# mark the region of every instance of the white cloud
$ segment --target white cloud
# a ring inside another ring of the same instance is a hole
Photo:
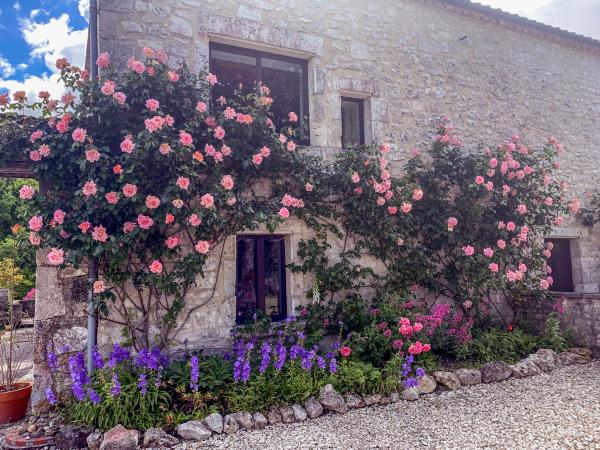
[[[78,9],[81,16],[85,18],[88,23],[89,21],[89,12],[90,0],[79,0],[78,5]]]
[[[31,48],[30,56],[43,58],[46,65],[50,70],[56,72],[55,63],[58,58],[65,57],[74,65],[83,66],[85,55],[85,48],[87,37],[87,30],[73,30],[69,25],[69,15],[63,14],[57,18],[52,18],[46,22],[37,22],[27,19],[22,21],[22,32],[25,40]]]
[[[21,71],[23,71],[27,69],[28,68],[28,64],[24,63],[20,63],[17,65],[17,69]]]
[[[1,55],[0,56],[0,77],[2,78],[6,78],[12,76],[16,71],[15,69],[9,61]]]
[[[0,79],[0,91],[5,89],[11,92],[19,91],[20,90],[25,91],[27,96],[30,101],[33,101],[37,99],[37,94],[41,91],[49,91],[53,98],[59,98],[65,91],[63,84],[58,84],[59,80],[59,74],[54,74],[50,75],[46,74],[42,74],[41,76],[35,76],[31,75],[26,77],[23,81],[11,80],[6,80]]]
[[[13,4],[13,8],[15,11],[19,11],[21,10],[21,6],[19,2],[20,1],[15,1],[15,3]]]

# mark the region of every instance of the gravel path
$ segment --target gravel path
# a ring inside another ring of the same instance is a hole
[[[188,449],[196,448],[233,449],[302,449],[317,448],[340,449],[506,449],[600,449],[600,361],[580,366],[571,366],[530,378],[474,387],[422,397],[418,402],[401,402],[387,406],[355,410],[343,415],[329,414],[320,418],[302,423],[269,427],[261,431],[241,432],[231,436],[221,436],[213,438],[199,446],[188,445]]]

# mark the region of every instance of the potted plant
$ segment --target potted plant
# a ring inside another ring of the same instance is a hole
[[[18,326],[20,322],[21,309],[16,309],[12,297],[16,276],[16,268],[12,264],[12,276],[8,285],[8,299],[7,303],[8,311],[8,319],[4,330],[0,332],[0,424],[12,422],[19,420],[25,416],[32,389],[32,383],[27,381],[20,381],[21,374],[20,369],[28,351],[26,346],[20,340],[21,335],[18,331]]]

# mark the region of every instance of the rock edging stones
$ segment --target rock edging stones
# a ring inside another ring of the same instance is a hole
[[[385,405],[397,402],[401,399],[408,401],[418,400],[421,395],[431,394],[438,391],[456,390],[466,386],[504,381],[512,377],[517,378],[528,377],[551,371],[559,367],[575,364],[584,364],[592,361],[592,351],[585,348],[570,348],[558,354],[550,349],[540,349],[535,353],[512,365],[499,361],[486,363],[479,369],[471,369],[463,368],[452,371],[439,371],[421,378],[417,387],[405,389],[402,393],[393,392],[388,396],[374,394],[361,396],[355,393],[339,394],[330,383],[321,389],[318,398],[310,397],[303,405],[295,404],[290,406],[272,407],[267,412],[237,412],[223,416],[218,413],[213,413],[201,421],[189,421],[178,426],[176,432],[183,440],[203,441],[214,435],[235,433],[241,430],[260,430],[270,425],[299,422],[319,417],[326,412],[345,413],[350,410],[372,405]],[[137,430],[127,430],[119,425],[105,433],[99,450],[122,450],[135,449],[140,439]],[[177,444],[178,438],[169,435],[162,430],[153,428],[146,431],[141,442],[144,447],[153,447],[158,444],[160,448],[168,448]]]

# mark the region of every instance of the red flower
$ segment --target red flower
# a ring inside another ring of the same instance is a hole
[[[514,331],[513,330],[513,326],[510,324],[508,325],[507,326],[507,330],[510,332]]]
[[[341,355],[344,357],[348,357],[350,356],[352,352],[351,348],[347,346],[343,346],[340,350]]]

